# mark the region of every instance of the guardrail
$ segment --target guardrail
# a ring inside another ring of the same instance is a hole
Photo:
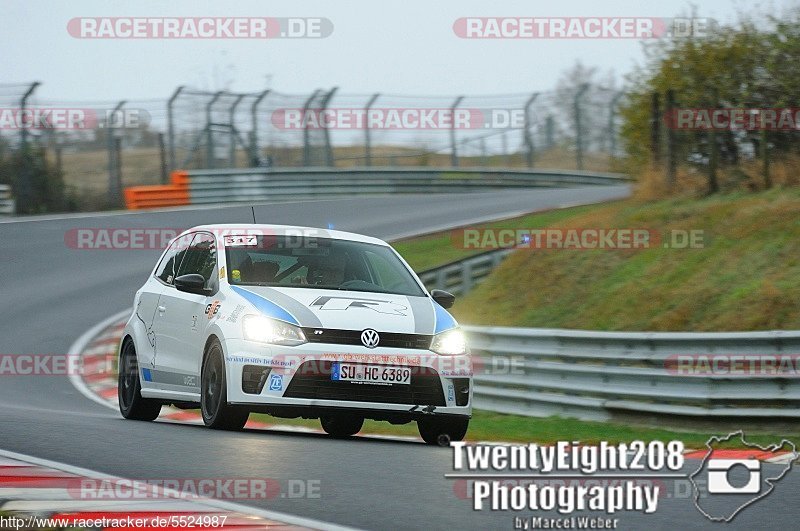
[[[455,295],[464,295],[489,274],[513,249],[498,249],[481,253],[418,273],[419,278],[429,290],[440,289],[448,291]]]
[[[637,417],[659,422],[711,418],[797,421],[800,416],[800,331],[707,333],[629,332],[603,332],[572,330],[465,326],[476,363],[474,396],[476,408],[510,414],[545,417],[553,415],[599,421]],[[428,289],[444,289],[461,296],[485,278],[512,250],[502,249],[489,251],[421,272],[419,276]],[[784,368],[775,375],[772,367]]]
[[[10,185],[0,184],[0,215],[11,215],[15,214],[16,208],[16,204],[14,200],[11,195],[11,190]]]
[[[188,204],[226,203],[289,200],[368,194],[419,193],[437,193],[491,189],[620,184],[629,181],[625,175],[576,171],[467,168],[315,168],[196,170],[173,172],[172,184],[159,186],[131,187],[125,190],[126,205],[130,209],[169,206],[177,199],[176,205],[187,204],[184,194],[188,193]]]
[[[747,419],[796,421],[800,416],[800,380],[796,362],[800,359],[800,331],[741,332],[731,333],[632,333],[466,326],[471,347],[480,362],[475,378],[475,406],[480,409],[530,416],[556,415],[591,420],[604,420],[634,416],[654,419]],[[776,375],[769,367],[782,368]]]

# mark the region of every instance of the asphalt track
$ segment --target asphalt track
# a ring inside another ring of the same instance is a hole
[[[373,529],[511,529],[514,516],[527,516],[531,513],[472,511],[469,501],[456,496],[453,480],[443,478],[451,469],[452,453],[449,449],[428,447],[420,443],[356,438],[340,442],[317,434],[247,431],[239,433],[218,432],[191,425],[131,422],[82,396],[64,376],[4,376],[0,382],[0,448],[127,478],[260,478],[320,480],[320,499],[274,499],[239,503],[348,526]],[[238,206],[129,214],[46,218],[0,224],[0,354],[63,354],[80,334],[104,318],[128,307],[158,255],[158,250],[76,250],[65,246],[64,233],[73,228],[128,228],[187,227],[199,224],[249,222],[250,208]],[[328,226],[387,238],[528,211],[626,196],[627,187],[593,187],[589,188],[520,190],[465,194],[374,197],[261,205],[255,208],[259,222]],[[717,524],[721,529],[794,528],[800,514],[796,498],[800,491],[800,473],[789,473],[768,498],[747,509],[730,524]],[[693,529],[707,524],[688,498],[662,499],[656,515],[620,515],[620,528]]]

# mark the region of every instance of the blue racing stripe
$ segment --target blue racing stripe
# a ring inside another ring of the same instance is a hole
[[[455,320],[442,306],[435,302],[432,302],[434,308],[436,320],[434,334],[436,334],[454,328],[458,326]]]
[[[252,304],[262,313],[268,317],[281,320],[300,326],[300,324],[294,316],[280,306],[262,296],[238,286],[230,286],[234,291],[243,297]]]
[[[147,368],[143,368],[142,370],[143,376],[145,381],[150,382],[152,381],[151,371]]]

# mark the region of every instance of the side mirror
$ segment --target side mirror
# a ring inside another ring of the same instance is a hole
[[[206,295],[211,291],[205,288],[206,281],[202,275],[198,274],[187,274],[174,278],[174,284],[177,290],[184,292],[202,295]]]
[[[431,295],[434,301],[444,308],[448,308],[452,307],[455,301],[455,296],[447,291],[435,289],[431,291]]]

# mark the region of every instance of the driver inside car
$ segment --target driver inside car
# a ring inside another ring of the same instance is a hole
[[[343,283],[345,279],[346,257],[341,254],[335,254],[324,258],[314,263],[309,264],[305,282],[310,285],[331,286],[337,287]]]

